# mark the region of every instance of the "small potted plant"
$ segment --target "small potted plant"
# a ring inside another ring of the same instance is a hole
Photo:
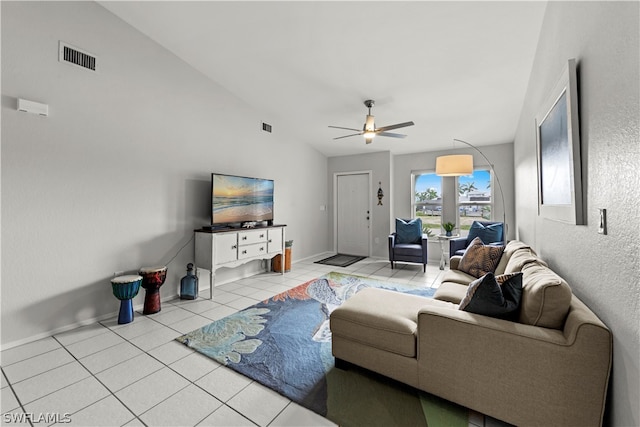
[[[442,226],[446,233],[446,236],[451,236],[452,234],[453,229],[455,228],[455,224],[450,222],[447,222],[442,224]]]

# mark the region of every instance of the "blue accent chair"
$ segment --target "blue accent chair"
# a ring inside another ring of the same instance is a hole
[[[449,256],[459,255],[463,255],[469,245],[474,238],[479,236],[485,245],[493,245],[502,246],[505,244],[504,223],[502,222],[486,221],[474,221],[467,237],[461,237],[449,240],[450,248]]]
[[[395,262],[399,262],[419,263],[423,264],[423,272],[426,272],[427,256],[427,235],[422,232],[422,223],[420,219],[414,220],[410,220],[396,219],[396,231],[388,236],[389,259],[393,270]],[[397,228],[404,223],[409,223],[415,221],[419,221],[419,230],[410,243],[408,241],[405,233]]]

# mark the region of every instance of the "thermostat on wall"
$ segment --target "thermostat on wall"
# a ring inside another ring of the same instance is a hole
[[[43,116],[48,116],[48,105],[36,102],[18,98],[17,107],[17,111],[27,112],[37,114]]]

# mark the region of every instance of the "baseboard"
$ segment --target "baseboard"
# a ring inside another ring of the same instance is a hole
[[[305,261],[309,260],[323,256],[323,257],[327,257],[333,255],[335,255],[335,252],[331,251],[324,251],[326,252],[321,252],[307,257],[292,261],[292,264],[296,264],[296,263]]]
[[[119,316],[119,308],[113,312],[97,317],[86,319],[66,325],[44,332],[18,340],[0,345],[0,351],[2,351],[22,345],[57,335],[77,328],[94,324]],[[161,298],[161,302],[167,302],[179,298],[179,294],[175,294]],[[141,311],[144,306],[144,302],[140,304],[134,305],[134,311]],[[199,291],[209,290],[209,286],[199,289]],[[119,303],[116,299],[115,301]]]
[[[0,351],[6,350],[56,335],[81,327],[93,324],[112,318],[117,317],[119,313],[119,309],[98,317],[86,319],[66,325],[28,337],[18,340],[0,345]],[[326,251],[296,260],[292,260],[292,264],[316,258],[324,255],[328,256],[334,254],[332,251]],[[237,278],[232,278],[226,281],[216,282],[214,289],[219,286],[247,277],[253,277],[254,273],[249,275]],[[161,298],[161,301],[164,302],[179,298],[179,294],[175,294]],[[142,310],[143,303],[134,306],[134,311]],[[199,291],[209,290],[209,286],[199,287]]]

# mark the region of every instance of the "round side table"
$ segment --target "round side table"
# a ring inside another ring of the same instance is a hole
[[[440,242],[441,256],[439,268],[440,270],[444,270],[445,264],[446,266],[445,249],[445,243],[447,243],[452,239],[459,237],[459,234],[452,235],[448,236],[448,235],[441,234],[436,236]]]

